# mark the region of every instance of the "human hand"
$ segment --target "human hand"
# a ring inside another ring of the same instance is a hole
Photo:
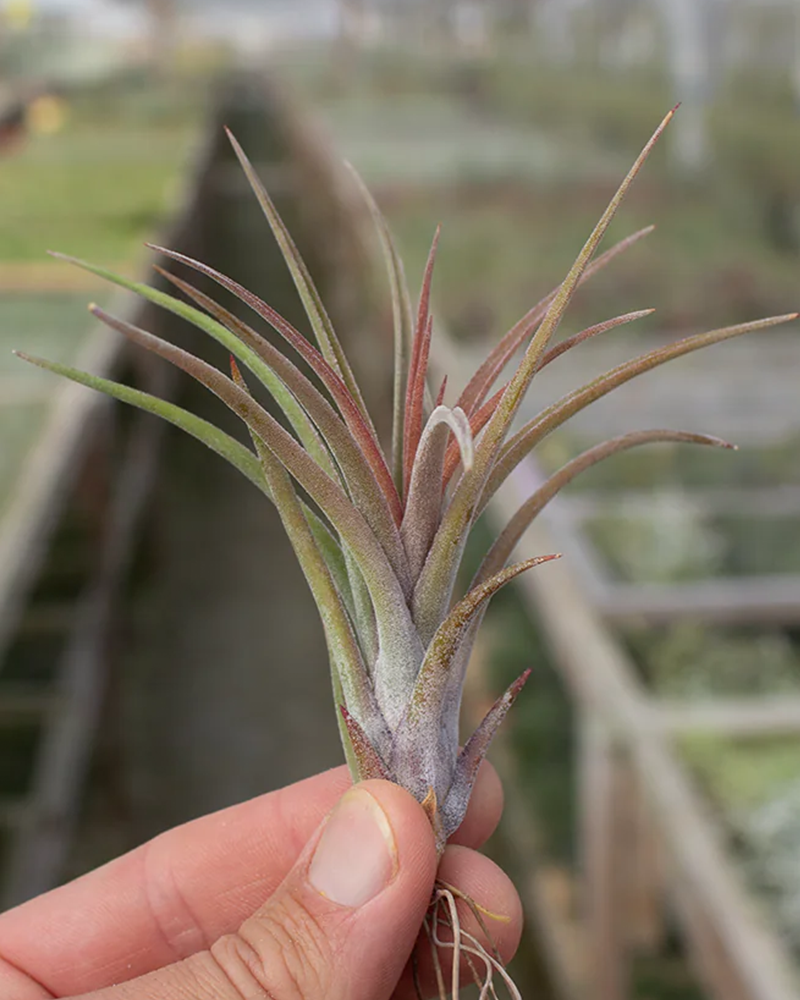
[[[433,835],[424,811],[406,791],[385,781],[368,781],[347,793],[351,781],[343,766],[176,828],[90,874],[0,916],[0,995],[6,1000],[40,1000],[81,995],[97,1000],[247,1000],[258,997],[285,1000],[408,1000],[414,995],[409,959],[430,898],[437,867]],[[483,765],[465,821],[444,853],[438,874],[501,919],[488,920],[495,945],[506,960],[515,952],[521,930],[520,904],[512,884],[499,868],[475,851],[494,830],[502,808],[502,791],[495,771]],[[433,993],[431,974],[423,969],[427,945],[421,950],[423,987]],[[481,937],[472,916],[461,914],[466,928]]]

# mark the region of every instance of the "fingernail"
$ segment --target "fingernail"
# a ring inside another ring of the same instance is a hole
[[[328,819],[310,865],[308,878],[311,885],[325,897],[338,904],[349,907],[361,906],[379,894],[395,876],[397,865],[397,850],[393,833],[387,816],[375,798],[367,790],[355,787],[345,794]]]

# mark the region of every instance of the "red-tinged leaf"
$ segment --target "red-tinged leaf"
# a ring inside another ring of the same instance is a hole
[[[432,316],[429,316],[420,348],[418,375],[410,384],[413,390],[410,410],[411,418],[407,419],[404,440],[408,446],[406,450],[406,460],[407,464],[404,468],[404,481],[407,499],[414,464],[421,437],[424,418],[424,409],[427,370],[432,332]]]
[[[229,363],[231,371],[231,375],[232,379],[239,388],[247,390],[247,386],[245,381],[237,364],[235,357],[231,354],[229,357]]]
[[[420,804],[428,819],[434,834],[437,857],[441,858],[445,848],[447,837],[442,822],[441,813],[439,808],[437,795],[434,786],[430,785],[427,792],[422,800]]]
[[[445,839],[457,830],[464,818],[479,768],[486,755],[492,740],[514,702],[530,676],[532,670],[528,669],[521,675],[493,705],[459,755],[452,784],[440,812]]]
[[[639,319],[653,314],[655,310],[651,308],[630,312],[589,327],[575,334],[549,349],[543,356],[538,371],[542,369],[572,348],[589,339]]]
[[[800,314],[794,313],[727,327],[691,336],[664,347],[657,348],[620,365],[570,393],[548,407],[517,432],[504,447],[492,471],[482,496],[479,510],[483,508],[490,498],[520,461],[545,437],[577,412],[631,379],[675,358],[728,339],[796,320]]]
[[[331,461],[325,444],[319,437],[313,425],[320,429],[344,474],[350,490],[364,501],[374,495],[374,478],[363,456],[339,415],[327,399],[305,375],[283,354],[268,341],[238,317],[188,282],[156,265],[154,270],[212,316],[218,323],[256,354],[298,401],[312,422],[311,433],[296,427],[300,439],[309,453],[332,479],[338,478],[338,471]],[[376,532],[382,537],[392,534],[381,526],[382,518],[374,524]]]
[[[150,244],[146,244],[154,251],[189,267],[210,278],[241,300],[273,327],[302,357],[324,384],[336,403],[352,435],[357,442],[372,470],[377,484],[385,496],[395,522],[399,526],[402,516],[402,506],[400,498],[372,427],[364,418],[360,408],[344,381],[318,350],[275,310],[237,282],[212,268],[183,254]]]
[[[560,284],[528,311],[495,346],[468,383],[457,402],[469,415],[479,406],[504,367],[519,348],[537,327],[559,291]],[[628,236],[607,250],[588,266],[579,281],[579,287],[610,263],[618,256],[653,231],[655,227],[651,225]]]
[[[350,739],[358,765],[358,780],[380,779],[392,781],[391,775],[388,768],[377,749],[372,744],[361,726],[344,705],[340,704],[339,709]]]
[[[478,512],[478,505],[503,444],[550,340],[555,333],[580,281],[630,187],[673,115],[672,110],[663,120],[628,172],[575,260],[529,344],[522,359],[476,445],[474,465],[470,473],[462,476],[452,496],[413,595],[413,613],[423,642],[428,639],[451,601],[457,573],[471,525]]]
[[[594,446],[575,457],[547,479],[518,510],[495,541],[483,561],[473,581],[476,586],[499,570],[510,556],[515,546],[534,519],[562,488],[588,468],[620,452],[643,445],[661,442],[690,443],[732,449],[736,447],[718,437],[687,432],[664,430],[645,430],[625,434]]]
[[[216,369],[185,351],[127,323],[109,316],[98,309],[96,314],[128,338],[185,371],[208,388],[236,413],[261,440],[269,451],[317,504],[337,531],[357,562],[369,590],[375,608],[381,649],[392,649],[397,684],[405,683],[410,687],[417,674],[422,657],[421,644],[407,607],[404,592],[384,551],[364,518],[337,483],[328,477],[289,433],[245,391]]]
[[[404,417],[403,445],[404,493],[407,496],[414,459],[422,430],[424,419],[424,400],[428,361],[432,328],[432,318],[430,314],[430,299],[433,274],[441,229],[440,225],[436,230],[424,272],[415,331],[409,375],[406,391],[406,403]]]
[[[653,313],[654,309],[646,309],[625,314],[587,328],[549,349],[543,356],[538,369],[540,371],[567,351],[586,340]],[[470,417],[470,424],[473,436],[476,438],[493,414],[506,388],[507,382],[487,401],[483,403]],[[444,478],[445,485],[448,484],[458,464],[458,455],[452,444],[448,449],[445,463]]]
[[[321,298],[308,269],[297,247],[264,186],[247,156],[230,130],[226,128],[226,133],[251,187],[268,222],[290,272],[322,353],[330,365],[342,379],[364,421],[374,436],[376,436],[356,380]]]

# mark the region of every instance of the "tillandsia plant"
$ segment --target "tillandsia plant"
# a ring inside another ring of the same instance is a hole
[[[487,601],[503,584],[554,555],[506,565],[517,541],[543,506],[580,471],[618,452],[650,442],[673,441],[731,447],[715,437],[656,429],[627,434],[589,449],[556,472],[525,502],[493,544],[466,593],[457,593],[459,566],[474,522],[508,475],[543,438],[577,412],[635,376],[693,350],[795,318],[774,317],[693,336],[630,360],[566,395],[512,434],[512,424],[531,380],[560,355],[585,340],[649,314],[651,310],[624,313],[549,346],[576,288],[650,230],[639,231],[594,259],[611,219],[674,111],[667,115],[628,173],[560,286],[535,305],[493,348],[452,405],[445,404],[445,384],[432,399],[426,386],[432,331],[430,293],[438,233],[434,239],[414,316],[401,264],[386,223],[363,185],[388,267],[393,309],[395,357],[392,452],[384,453],[350,365],[307,268],[252,165],[233,136],[231,142],[290,269],[318,345],[314,346],[278,313],[231,278],[170,249],[151,247],[159,254],[220,284],[270,325],[305,364],[305,369],[187,280],[156,267],[182,297],[125,279],[91,264],[64,258],[182,317],[222,344],[231,354],[231,375],[95,306],[90,312],[126,337],[189,373],[230,407],[249,427],[252,450],[183,408],[134,389],[39,358],[22,358],[158,415],[204,442],[248,477],[275,504],[315,598],[327,641],[341,737],[353,779],[386,778],[403,786],[424,806],[441,849],[464,818],[476,774],[493,736],[526,680],[526,672],[500,697],[463,747],[459,743],[459,715],[466,666]],[[466,956],[490,993],[493,970],[506,977],[497,958],[459,928],[453,887],[439,886],[426,924],[431,941]],[[263,385],[284,413],[288,430],[251,396],[242,368]],[[510,380],[494,390],[501,373],[521,348],[524,352]]]

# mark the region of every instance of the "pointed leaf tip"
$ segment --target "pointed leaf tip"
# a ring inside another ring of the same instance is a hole
[[[372,744],[361,726],[348,710],[344,704],[339,704],[339,710],[347,731],[358,766],[360,780],[367,780],[371,778],[378,778],[386,780],[392,780],[385,763],[377,750]]]
[[[434,834],[437,854],[440,857],[443,852],[446,845],[447,835],[444,828],[435,789],[430,785],[427,793],[421,804],[422,808],[428,818]]]
[[[532,672],[532,668],[528,668],[523,673],[510,687],[506,695],[512,699],[516,698],[516,697],[525,685]]]
[[[231,353],[229,356],[229,364],[233,380],[242,388],[246,388],[246,384],[236,360],[235,356]]]
[[[446,391],[448,379],[448,375],[444,375],[434,404],[434,410],[443,404],[444,398]]]
[[[532,672],[529,668],[507,688],[505,692],[497,699],[458,756],[454,778],[442,809],[442,821],[445,832],[449,836],[459,827],[465,815],[478,770],[485,757],[494,736]]]

